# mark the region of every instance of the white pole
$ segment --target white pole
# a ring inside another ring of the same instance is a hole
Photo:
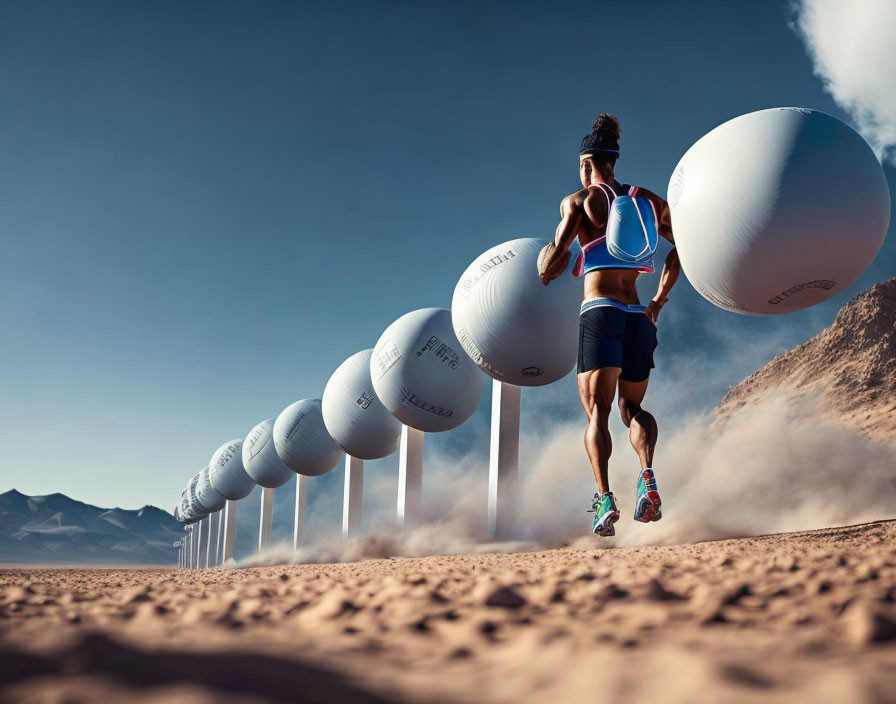
[[[219,529],[219,512],[214,512],[208,516],[209,523],[209,527],[207,539],[206,551],[205,568],[216,567],[214,554],[217,543],[217,533]]]
[[[293,545],[295,550],[301,546],[303,527],[306,510],[306,479],[305,475],[297,474],[296,481],[295,511],[294,534]]]
[[[407,426],[403,424],[401,435],[399,462],[399,474],[397,512],[397,519],[398,527],[404,529],[417,527],[420,523],[422,516],[422,487],[424,432]]]
[[[343,538],[348,538],[354,536],[360,527],[362,512],[363,480],[364,461],[346,454],[345,473],[343,519]]]
[[[220,566],[222,562],[223,544],[225,531],[226,509],[226,502],[225,507],[219,511],[218,529],[216,538],[215,559],[215,566]]]
[[[189,534],[189,545],[188,564],[188,568],[192,569],[194,560],[195,548],[195,524],[191,524]]]
[[[206,516],[199,523],[200,528],[198,533],[197,568],[202,568],[206,566],[207,555],[206,551],[208,534],[210,525],[210,517]]]
[[[263,487],[261,495],[261,503],[258,548],[260,550],[269,546],[271,538],[272,520],[274,489]]]
[[[221,564],[225,563],[229,560],[233,559],[234,549],[236,510],[236,500],[227,500],[225,511],[225,526],[223,544],[223,548]]]
[[[490,538],[505,538],[508,534],[516,511],[518,474],[520,407],[521,387],[493,380],[492,389],[491,431],[488,508],[489,530]]]

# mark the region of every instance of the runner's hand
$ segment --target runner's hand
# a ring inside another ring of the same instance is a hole
[[[572,254],[568,251],[559,258],[552,261],[556,248],[555,243],[550,243],[541,250],[538,259],[538,265],[539,277],[544,285],[548,285],[550,281],[561,275],[566,270]]]
[[[648,318],[656,325],[661,310],[667,301],[667,297],[662,299],[655,299],[650,301],[646,308],[645,313]]]

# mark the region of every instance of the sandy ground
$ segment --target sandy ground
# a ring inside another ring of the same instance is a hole
[[[0,571],[0,701],[7,702],[433,702],[852,702],[896,702],[896,521],[801,533],[666,547],[599,549],[589,539],[569,548],[527,553],[461,555],[230,570],[18,569]]]

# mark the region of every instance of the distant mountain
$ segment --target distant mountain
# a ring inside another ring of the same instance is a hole
[[[723,415],[731,413],[771,392],[786,391],[794,394],[821,395],[828,416],[869,436],[888,441],[896,439],[896,277],[877,284],[854,298],[841,309],[832,325],[810,340],[775,358],[764,367],[730,390],[723,399],[719,409]]]
[[[55,562],[173,564],[176,560],[176,551],[172,544],[183,535],[182,525],[166,512],[153,506],[145,506],[139,510],[106,509],[79,502],[59,493],[42,496],[27,496],[14,489],[0,495],[0,562]]]

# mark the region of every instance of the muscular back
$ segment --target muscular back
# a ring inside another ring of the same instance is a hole
[[[573,238],[578,237],[580,247],[605,236],[609,212],[607,195],[601,188],[591,187],[580,190],[564,199],[561,204],[561,214],[564,218],[575,217],[577,222],[573,236],[566,245],[570,245]],[[636,285],[638,271],[631,269],[605,269],[587,272],[584,283],[584,300],[602,297],[609,297],[628,303],[639,303]],[[671,224],[668,205],[665,200],[648,190],[639,187],[638,196],[651,201],[658,218],[658,234],[673,243]],[[619,192],[621,184],[614,182],[613,189]]]

